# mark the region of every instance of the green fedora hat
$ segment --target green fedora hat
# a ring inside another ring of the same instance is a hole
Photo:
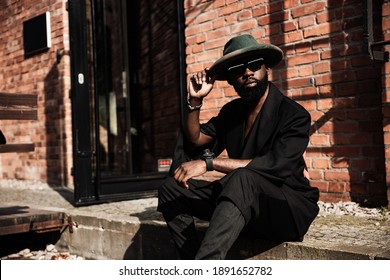
[[[243,34],[245,35],[240,35],[229,40],[225,45],[223,52],[223,56],[216,61],[210,68],[209,71],[210,75],[215,77],[216,80],[227,80],[227,68],[231,66],[236,63],[240,63],[241,59],[251,58],[255,58],[260,57],[264,59],[264,62],[267,67],[272,67],[279,63],[283,58],[283,54],[282,50],[278,47],[270,44],[259,44],[254,37],[248,34]]]

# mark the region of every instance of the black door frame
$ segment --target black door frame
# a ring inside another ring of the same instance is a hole
[[[69,0],[68,4],[70,41],[71,82],[72,119],[73,141],[73,158],[74,194],[75,205],[84,204],[88,204],[95,201],[97,196],[96,189],[93,185],[91,176],[92,172],[92,151],[90,135],[90,118],[91,114],[89,104],[89,82],[87,52],[86,11],[85,1]],[[83,114],[77,114],[77,112],[83,112]]]
[[[157,176],[137,176],[129,178],[120,178],[102,182],[98,173],[93,179],[92,161],[93,153],[90,119],[91,118],[90,99],[90,84],[88,70],[87,35],[86,4],[85,0],[68,0],[70,44],[71,78],[72,120],[73,130],[73,156],[74,196],[74,202],[76,206],[86,205],[104,202],[155,196],[156,192],[156,186],[160,185],[167,174],[161,174]],[[178,40],[180,96],[180,112],[181,124],[183,119],[184,103],[186,92],[186,78],[184,20],[184,9],[183,0],[177,0],[178,25]]]

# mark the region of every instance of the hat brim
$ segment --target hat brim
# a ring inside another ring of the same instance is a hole
[[[236,62],[240,63],[239,60],[251,57],[262,57],[266,66],[271,68],[278,64],[283,58],[283,53],[281,49],[273,45],[267,44],[263,44],[259,46],[250,47],[234,51],[224,56],[219,59],[210,67],[209,71],[209,75],[213,77],[217,80],[227,80],[227,68]]]

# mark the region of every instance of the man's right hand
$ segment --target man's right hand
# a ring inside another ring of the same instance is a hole
[[[208,68],[206,68],[206,69],[202,71],[192,75],[190,75],[189,80],[187,84],[188,98],[190,102],[197,99],[200,101],[211,92],[215,80],[214,78],[209,76],[208,73]],[[196,105],[200,105],[198,104],[193,104]]]

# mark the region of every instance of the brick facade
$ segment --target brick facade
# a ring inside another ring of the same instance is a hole
[[[72,164],[71,111],[69,95],[70,83],[70,69],[68,52],[69,48],[68,17],[64,0],[42,1],[25,0],[21,1],[0,1],[0,68],[0,91],[10,93],[26,93],[38,95],[38,121],[1,121],[1,128],[9,143],[16,142],[35,142],[35,152],[29,153],[0,154],[0,178],[14,178],[26,180],[36,180],[59,185],[72,185],[72,179],[70,175]],[[50,49],[25,58],[23,47],[23,22],[48,11],[50,12],[51,26],[51,39],[52,45]],[[61,60],[57,64],[56,53],[57,49],[63,54]]]
[[[187,54],[188,72],[192,73],[211,65],[222,53],[222,47],[229,38],[237,34],[250,33],[261,42],[272,43],[282,48],[285,54],[285,60],[272,71],[272,80],[287,95],[301,104],[309,111],[312,117],[311,139],[307,152],[307,160],[312,184],[321,190],[321,200],[329,201],[352,200],[368,205],[383,205],[387,203],[385,175],[384,144],[382,118],[381,80],[384,63],[371,60],[363,43],[364,33],[363,24],[365,20],[363,1],[321,1],[297,0],[275,1],[260,0],[246,1],[223,0],[217,1],[201,1],[185,0]],[[206,121],[217,112],[219,107],[236,96],[226,82],[218,82],[213,93],[206,99],[202,119]],[[377,13],[383,7],[374,5]]]
[[[364,1],[356,0],[337,1],[333,0],[286,0],[282,1],[256,0],[184,0],[187,73],[192,73],[210,65],[221,56],[223,46],[230,37],[238,34],[249,33],[262,42],[272,43],[282,48],[285,54],[283,62],[272,70],[271,80],[287,95],[301,104],[309,111],[312,117],[311,139],[307,152],[307,160],[312,184],[321,190],[321,200],[329,201],[350,200],[373,206],[384,205],[390,201],[389,176],[390,138],[388,121],[390,117],[389,95],[390,87],[390,64],[371,60],[364,44]],[[32,141],[36,143],[35,153],[1,155],[0,177],[42,181],[72,186],[70,171],[72,164],[70,101],[68,97],[70,68],[68,55],[64,55],[58,65],[56,61],[56,50],[68,50],[68,26],[65,2],[60,0],[42,1],[0,1],[0,91],[32,93],[39,96],[39,121],[33,122],[1,121],[1,128],[10,141]],[[52,46],[49,50],[29,58],[23,56],[22,21],[46,11],[51,11]],[[236,97],[234,90],[224,82],[217,82],[212,95],[206,98],[201,115],[203,122],[216,114],[221,106]],[[382,24],[377,22],[376,41],[390,39],[390,5],[388,0],[374,4],[375,14],[382,13]]]

